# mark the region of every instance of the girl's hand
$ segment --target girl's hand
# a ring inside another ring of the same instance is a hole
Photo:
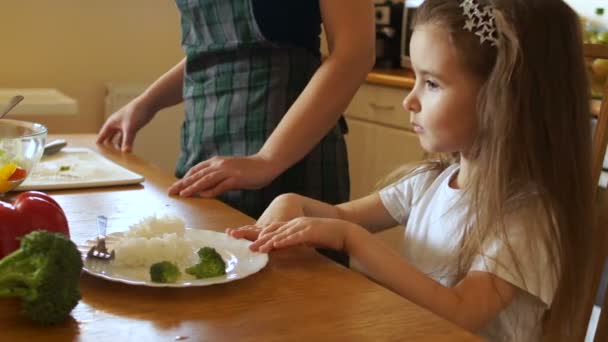
[[[289,193],[291,194],[283,194],[275,198],[259,218],[256,223],[257,226],[263,227],[275,222],[285,222],[295,218],[305,216],[304,213],[302,201],[302,196]]]
[[[250,249],[254,251],[265,252],[297,245],[305,245],[313,247],[322,247],[336,250],[340,250],[344,249],[346,239],[353,224],[346,221],[335,219],[300,217],[290,221],[273,223],[266,226],[258,235],[258,239],[251,244]]]
[[[209,198],[217,196],[227,191],[235,189],[258,189],[270,183],[279,173],[271,162],[257,155],[243,157],[238,156],[230,157],[226,156],[218,157],[220,156],[213,157],[196,165],[190,169],[182,179],[174,183],[168,190],[170,195],[178,195],[184,197],[188,197],[196,194],[200,196]]]
[[[256,225],[249,225],[236,228],[230,228],[226,230],[226,234],[234,238],[239,239],[246,239],[251,241],[255,241],[259,236],[262,230],[262,228]]]
[[[153,118],[155,112],[146,108],[142,101],[138,98],[130,102],[119,110],[111,115],[102,127],[98,135],[97,144],[105,144],[111,146],[124,152],[131,152],[136,134],[139,130]]]
[[[236,228],[230,228],[226,230],[227,234],[235,238],[244,238],[253,241],[257,239],[264,228],[275,222],[285,222],[295,218],[304,216],[303,204],[302,202],[305,198],[297,194],[288,193],[290,194],[282,194],[274,199],[255,224]]]

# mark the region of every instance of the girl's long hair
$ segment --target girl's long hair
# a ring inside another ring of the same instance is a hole
[[[590,286],[593,221],[593,185],[591,181],[591,147],[588,80],[582,51],[582,36],[577,14],[561,0],[477,0],[481,8],[489,4],[494,10],[499,39],[498,46],[492,46],[486,42],[482,44],[474,33],[464,30],[465,18],[459,1],[426,0],[417,12],[416,25],[436,24],[448,30],[464,67],[485,81],[479,94],[477,109],[479,132],[472,151],[474,161],[470,181],[463,190],[469,204],[469,222],[458,254],[461,276],[465,274],[487,238],[498,237],[510,248],[507,230],[504,223],[510,213],[533,207],[544,217],[530,217],[541,224],[537,230],[528,232],[531,241],[541,241],[549,254],[551,273],[559,276],[557,291],[544,322],[544,338],[551,341],[579,339],[584,333],[585,312],[582,303],[587,303]],[[426,165],[426,169],[444,169],[447,162],[431,162]],[[521,260],[514,254],[520,276],[522,264],[537,260]],[[425,168],[416,168],[416,174]]]

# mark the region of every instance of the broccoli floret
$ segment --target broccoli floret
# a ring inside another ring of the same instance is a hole
[[[56,324],[64,321],[81,298],[79,287],[79,277],[83,266],[80,253],[74,243],[62,234],[43,231],[35,231],[22,238],[20,248],[0,261],[0,298],[20,298],[24,312],[34,321],[46,325]]]
[[[204,247],[199,249],[197,253],[199,257],[199,263],[196,264],[186,269],[185,272],[194,276],[198,279],[214,277],[224,275],[226,266],[224,261],[221,256],[214,248],[208,247]]]
[[[175,283],[181,275],[181,273],[177,265],[168,261],[163,261],[151,265],[150,270],[150,276],[152,281],[162,283]]]
[[[201,247],[197,252],[198,257],[199,255],[199,260],[212,259],[218,259],[222,260],[220,255],[214,248],[210,247]]]

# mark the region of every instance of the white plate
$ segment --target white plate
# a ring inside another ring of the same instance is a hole
[[[261,270],[268,263],[268,254],[253,252],[249,249],[250,241],[239,239],[235,239],[223,233],[206,230],[192,229],[187,228],[184,239],[193,247],[194,252],[204,246],[214,247],[226,263],[226,274],[218,277],[203,279],[197,279],[187,274],[181,268],[182,275],[176,283],[158,283],[150,281],[149,268],[143,267],[131,267],[119,266],[112,262],[95,259],[84,258],[84,271],[96,277],[127,284],[154,287],[183,287],[204,286],[232,281],[244,278]],[[111,250],[114,244],[125,233],[110,233],[107,238],[107,247]],[[97,241],[89,239],[80,249],[87,250]]]

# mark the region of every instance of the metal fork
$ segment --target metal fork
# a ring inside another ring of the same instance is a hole
[[[115,255],[114,251],[108,252],[105,244],[107,223],[107,219],[104,215],[97,216],[97,225],[98,233],[97,244],[92,247],[87,253],[87,257],[100,259],[105,260],[110,260],[114,259]]]

